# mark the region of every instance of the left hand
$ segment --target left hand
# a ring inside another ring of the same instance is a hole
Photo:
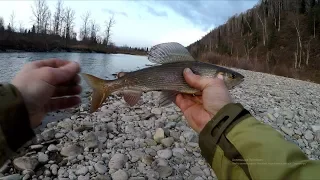
[[[81,101],[80,97],[74,96],[81,93],[82,89],[79,85],[80,77],[78,74],[80,72],[80,68],[79,64],[75,62],[55,59],[34,61],[25,65],[21,70],[14,78],[11,83],[20,91],[29,114],[30,124],[33,129],[39,125],[40,125],[46,113],[58,110],[72,107],[79,104]],[[70,97],[64,97],[66,96],[72,96]]]

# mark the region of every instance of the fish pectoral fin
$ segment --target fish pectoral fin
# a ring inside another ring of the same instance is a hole
[[[168,105],[172,103],[173,102],[175,102],[176,97],[179,92],[175,91],[162,91],[160,95],[159,104],[160,107],[163,107]]]
[[[136,105],[141,98],[142,94],[142,92],[141,91],[127,90],[125,92],[124,90],[121,94],[123,95],[125,101],[131,106],[132,106]]]

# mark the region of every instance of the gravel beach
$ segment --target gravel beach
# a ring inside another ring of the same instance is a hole
[[[158,107],[159,92],[151,92],[143,94],[143,98],[139,104],[133,107],[127,106],[122,97],[112,95],[98,111],[92,114],[88,114],[88,104],[84,104],[72,110],[72,115],[55,122],[49,123],[37,133],[36,137],[25,146],[18,155],[9,160],[0,170],[0,179],[32,179],[87,180],[91,179],[102,180],[112,179],[117,180],[148,180],[159,179],[178,180],[182,179],[193,180],[210,180],[217,179],[214,173],[201,156],[198,144],[198,136],[187,124],[178,107],[173,104],[162,108]],[[242,70],[236,70],[245,76],[245,80],[240,86],[230,91],[235,102],[239,102],[255,116],[260,121],[270,125],[284,135],[287,140],[297,144],[310,159],[318,160],[320,156],[320,151],[318,147],[320,142],[320,85],[303,81],[260,73]]]

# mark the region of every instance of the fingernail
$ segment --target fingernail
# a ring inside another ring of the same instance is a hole
[[[192,74],[192,72],[190,68],[185,68],[185,73],[188,74]]]
[[[223,75],[219,74],[218,73],[217,78],[218,78],[222,80],[223,80]]]

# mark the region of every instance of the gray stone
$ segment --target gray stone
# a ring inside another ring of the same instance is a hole
[[[128,161],[128,157],[123,154],[120,154],[118,153],[114,155],[110,160],[108,164],[109,168],[112,169],[113,169],[117,170],[123,168],[125,163]]]
[[[299,129],[295,129],[294,132],[298,135],[302,135],[302,133]]]
[[[61,150],[60,154],[64,156],[76,156],[82,153],[83,153],[83,148],[80,146],[76,144],[71,144],[73,145],[68,145],[63,147]]]
[[[290,136],[292,136],[294,133],[295,132],[291,129],[284,126],[282,126],[281,129],[283,132]]]
[[[59,133],[61,132],[55,134],[55,138],[58,139],[64,137],[66,135],[63,133]]]
[[[151,113],[158,115],[161,115],[162,113],[162,109],[160,108],[153,108],[151,111]]]
[[[198,142],[198,138],[196,133],[192,131],[186,131],[188,132],[184,132],[183,135],[183,136],[187,142],[192,142],[197,143]]]
[[[96,163],[94,166],[95,169],[98,173],[103,174],[107,172],[107,167],[104,165],[100,163]]]
[[[49,158],[47,154],[45,154],[42,152],[38,152],[38,160],[40,163],[44,163],[48,162]]]
[[[164,130],[161,128],[157,128],[155,133],[153,137],[156,142],[159,143],[160,143],[161,140],[165,138]]]
[[[161,144],[162,144],[166,147],[170,147],[173,143],[174,142],[174,138],[172,137],[167,137],[169,138],[165,138],[161,140]]]
[[[31,157],[20,157],[15,159],[14,159],[13,163],[16,168],[23,171],[24,170],[34,170],[36,166],[37,166],[39,162],[38,162],[37,158]]]
[[[131,157],[131,162],[137,162],[139,160],[145,155],[142,151],[138,150],[132,150],[134,151],[130,151],[129,153]]]
[[[153,161],[153,157],[148,155],[144,155],[141,159],[142,162],[148,165],[151,165]]]
[[[44,140],[47,141],[53,139],[55,135],[55,130],[51,128],[52,129],[48,129],[42,132],[41,134]]]
[[[5,177],[0,177],[0,180],[21,180],[22,176],[19,174],[11,174],[13,175],[3,176]]]
[[[90,175],[88,174],[84,176],[82,175],[78,176],[78,180],[90,180]]]
[[[47,149],[47,150],[51,152],[54,151],[58,151],[59,150],[58,147],[53,144],[50,144]]]
[[[157,151],[157,154],[160,158],[169,159],[172,157],[172,150],[168,149],[163,149],[165,150],[161,150]]]
[[[186,152],[184,149],[180,148],[174,148],[172,149],[173,155],[173,156],[177,157],[181,157],[181,158],[185,156]]]
[[[320,141],[320,130],[318,131],[316,131],[315,134],[315,141],[316,139],[319,143]]]
[[[87,174],[89,170],[88,171],[88,167],[84,166],[82,167],[75,172],[76,175],[83,175]]]
[[[77,154],[77,159],[81,161],[84,160],[85,157],[83,155],[79,154],[78,156]]]
[[[312,131],[308,130],[307,130],[304,135],[305,139],[309,140],[313,140],[314,136],[313,137]]]
[[[161,166],[156,169],[156,170],[159,174],[160,178],[165,178],[171,175],[173,171],[171,167],[169,166]]]
[[[37,145],[32,145],[31,144],[30,149],[34,150],[38,149],[42,149],[43,147],[43,145],[39,144]]]
[[[320,125],[312,125],[311,127],[314,133],[315,132],[320,130]]]
[[[96,135],[92,132],[91,132],[87,134],[86,135],[84,138],[84,147],[89,148],[93,148],[97,147],[99,142],[98,143],[98,139]]]
[[[111,175],[112,179],[113,180],[128,180],[128,178],[129,178],[127,173],[125,173],[127,172],[121,169],[120,169]]]
[[[191,168],[190,171],[193,175],[203,176],[204,174],[204,173],[199,166],[195,166]]]

